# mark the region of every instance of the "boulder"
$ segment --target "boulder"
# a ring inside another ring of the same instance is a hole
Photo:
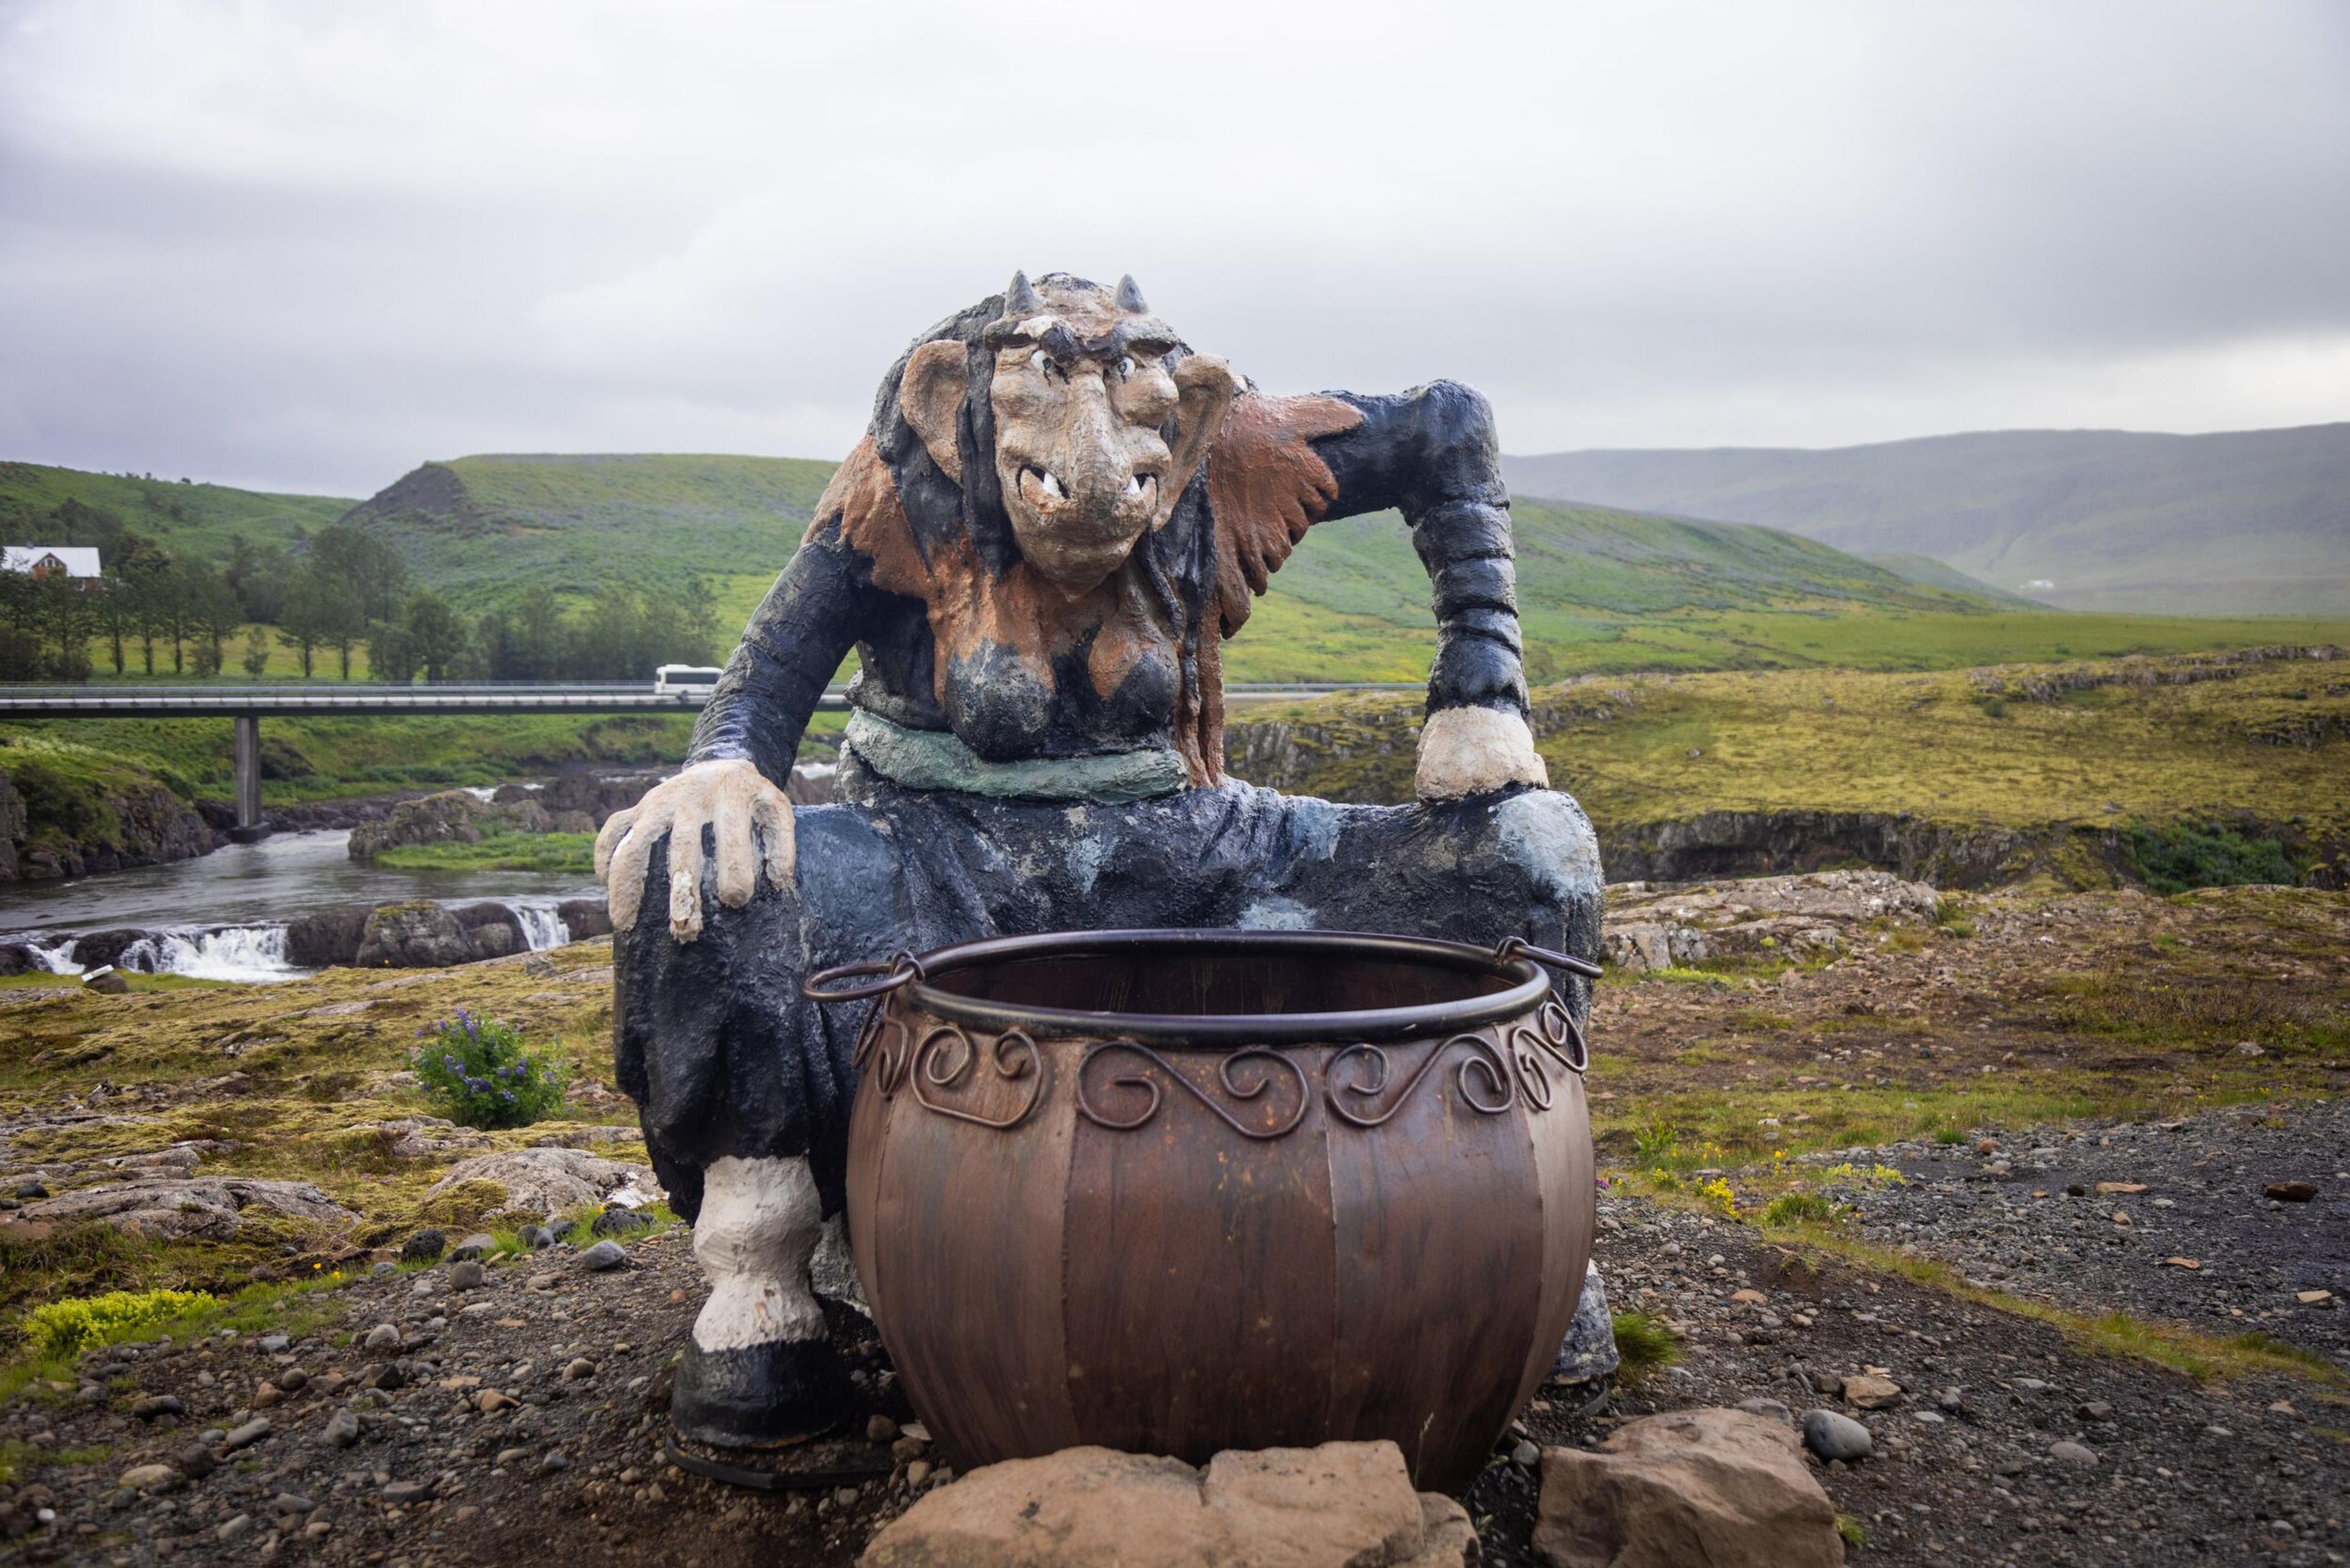
[[[1712,1568],[1831,1568],[1845,1562],[1834,1506],[1805,1464],[1795,1433],[1778,1421],[1736,1410],[1707,1408],[1657,1415],[1627,1423],[1594,1452],[1555,1447],[1544,1451],[1534,1550],[1549,1568],[1677,1568],[1700,1562]]]
[[[1865,1425],[1846,1416],[1823,1407],[1805,1411],[1799,1425],[1804,1445],[1824,1460],[1855,1462],[1870,1456],[1874,1449],[1873,1435]]]
[[[1194,1568],[1201,1563],[1248,1563],[1253,1568],[1460,1568],[1479,1559],[1474,1532],[1463,1510],[1447,1497],[1415,1492],[1396,1444],[1380,1442],[1219,1453],[1202,1471],[1170,1458],[1133,1455],[1091,1447],[983,1467],[948,1487],[931,1490],[874,1538],[859,1560],[860,1568],[1056,1568],[1117,1563],[1122,1568]]]
[[[491,1181],[506,1189],[506,1209],[547,1215],[605,1201],[615,1191],[628,1188],[648,1201],[664,1196],[650,1171],[641,1167],[604,1159],[577,1149],[546,1147],[494,1152],[460,1160],[431,1189],[427,1198],[441,1196],[469,1181]]]
[[[592,834],[597,832],[599,826],[592,814],[583,811],[571,810],[550,813],[548,831],[562,834]]]
[[[154,1241],[230,1240],[241,1230],[243,1210],[255,1208],[278,1216],[343,1228],[357,1223],[359,1216],[338,1205],[310,1183],[239,1178],[198,1178],[172,1174],[79,1189],[26,1205],[20,1218],[54,1223],[96,1221]]]
[[[584,774],[568,774],[548,782],[536,798],[551,814],[580,813],[586,815],[598,828],[613,812],[633,806],[652,785],[660,782],[663,774],[649,774],[604,777]]]
[[[576,942],[612,933],[613,929],[606,901],[600,898],[580,898],[563,901],[556,908],[571,940]]]
[[[138,929],[115,929],[83,935],[76,940],[71,950],[72,961],[86,969],[93,969],[120,963],[126,950],[151,936],[153,932]]]
[[[515,917],[511,908],[504,902],[485,900],[451,909],[450,913],[460,928],[469,932],[484,926],[496,924],[515,924]]]
[[[1620,1365],[1605,1283],[1594,1264],[1587,1263],[1586,1280],[1570,1328],[1548,1376],[1551,1380],[1585,1385],[1612,1376]]]
[[[13,976],[39,971],[43,968],[30,948],[25,944],[16,942],[0,943],[0,976]]]
[[[474,959],[483,960],[504,957],[528,949],[516,925],[505,922],[494,922],[468,929],[465,935]]]
[[[508,831],[533,834],[545,834],[552,829],[552,818],[548,810],[535,798],[527,798],[521,801],[492,805],[486,815],[487,824]]]
[[[440,967],[470,961],[475,955],[464,931],[447,909],[429,901],[419,900],[380,906],[369,913],[355,961],[361,967]]]
[[[483,836],[483,826],[492,810],[491,805],[464,790],[452,790],[399,804],[381,821],[363,823],[352,829],[346,851],[352,860],[366,861],[392,847],[443,842],[478,843]]]
[[[286,923],[285,952],[287,963],[298,968],[315,969],[356,963],[371,909],[361,904],[320,910],[296,917]]]

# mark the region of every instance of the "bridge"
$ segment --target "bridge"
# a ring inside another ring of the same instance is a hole
[[[647,683],[560,683],[520,682],[400,686],[356,683],[255,683],[47,686],[0,685],[0,721],[47,719],[161,719],[230,718],[234,723],[237,826],[230,836],[241,842],[255,841],[269,833],[261,815],[259,722],[263,717],[439,715],[463,713],[684,714],[697,712],[707,701],[707,688],[662,692]],[[1423,690],[1412,682],[1238,682],[1224,687],[1227,701],[1298,701],[1338,691]],[[843,711],[848,706],[845,686],[828,689],[817,703],[818,711]]]

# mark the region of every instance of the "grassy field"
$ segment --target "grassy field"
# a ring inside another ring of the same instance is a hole
[[[2177,822],[2251,811],[2269,822],[2300,821],[2314,835],[2350,831],[2350,664],[2294,660],[2258,665],[2231,679],[2181,685],[2137,682],[2171,666],[2158,660],[2024,666],[1997,671],[1905,673],[1812,670],[1584,678],[1535,691],[1536,735],[1555,784],[1575,794],[1603,829],[1731,810],[1907,813],[1929,820],[2038,828]],[[1395,739],[1418,728],[1418,699],[1378,694],[1243,709],[1234,719],[1232,755],[1245,774],[1251,725],[1280,724],[1295,734],[1301,768],[1281,778],[1282,786],[1361,801],[1409,799],[1413,751]],[[2013,693],[2063,673],[2106,680],[2040,701]]]
[[[477,844],[452,841],[400,846],[379,852],[372,857],[377,864],[404,869],[504,870],[572,874],[584,877],[593,872],[594,833],[525,834],[494,829],[486,832]]]
[[[436,1111],[425,1096],[402,1079],[419,1030],[462,1006],[515,1023],[536,1050],[572,1075],[572,1104],[553,1121],[492,1136],[496,1147],[518,1147],[552,1131],[634,1119],[632,1108],[609,1091],[609,941],[564,950],[556,974],[532,974],[516,960],[400,977],[348,968],[284,987],[226,986],[165,976],[130,976],[131,994],[110,1000],[58,987],[49,975],[0,982],[0,1105],[21,1108],[99,1084],[138,1085],[127,1092],[109,1088],[110,1115],[58,1138],[40,1130],[17,1144],[17,1160],[83,1160],[196,1137],[234,1143],[238,1172],[309,1181],[367,1219],[362,1238],[426,1222],[470,1228],[497,1209],[499,1191],[461,1189],[436,1200],[425,1193],[452,1158],[410,1159],[388,1152],[391,1137],[365,1126]],[[151,1245],[93,1226],[44,1237],[0,1231],[0,1305],[109,1287],[230,1289],[244,1283],[255,1265],[278,1262],[279,1245],[305,1241],[305,1228],[255,1212],[234,1241]],[[642,1161],[642,1146],[624,1142],[598,1152]]]

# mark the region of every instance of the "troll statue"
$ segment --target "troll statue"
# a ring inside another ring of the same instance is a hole
[[[606,824],[597,849],[616,929],[617,1072],[712,1284],[676,1378],[671,1410],[683,1436],[723,1447],[776,1446],[829,1428],[849,1396],[808,1271],[822,1223],[840,1208],[858,1010],[804,1002],[799,981],[822,967],[993,935],[1124,927],[1326,928],[1597,950],[1600,868],[1589,824],[1570,797],[1551,792],[1528,725],[1507,503],[1488,404],[1448,381],[1392,396],[1269,396],[1182,341],[1126,278],[1114,290],[1058,273],[1011,286],[925,332],[882,381],[868,434],[834,475],[805,537],[750,622],[697,726],[686,767]],[[1225,775],[1221,648],[1314,523],[1395,508],[1431,578],[1439,634],[1409,806],[1344,805],[1260,789]],[[782,790],[824,687],[853,648],[859,656],[833,805],[794,807]],[[1588,985],[1562,978],[1559,997],[1581,1017]]]

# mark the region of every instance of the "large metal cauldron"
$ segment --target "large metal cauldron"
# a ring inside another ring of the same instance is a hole
[[[1463,1485],[1544,1376],[1573,1318],[1593,1241],[1595,1200],[1581,1033],[1525,950],[1348,933],[1168,930],[1076,933],[978,941],[810,978],[809,995],[859,972],[884,976],[847,994],[880,994],[860,1040],[847,1183],[850,1236],[867,1299],[910,1398],[954,1462],[966,1466],[1088,1443],[1204,1462],[1215,1450],[1387,1438],[1398,1442],[1422,1489]]]

